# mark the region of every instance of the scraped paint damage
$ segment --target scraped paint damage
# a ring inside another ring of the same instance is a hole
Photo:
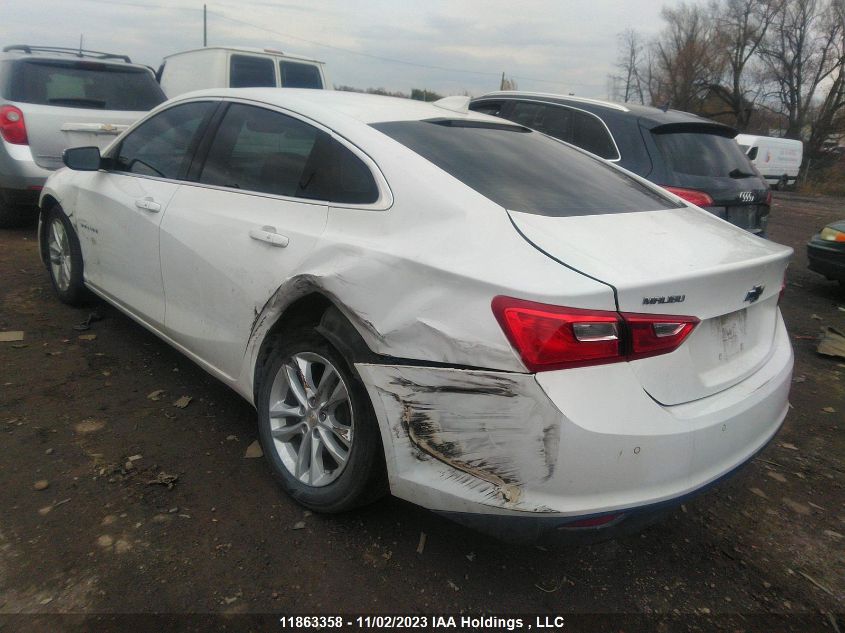
[[[537,510],[522,507],[524,486],[549,480],[554,473],[560,445],[560,414],[545,396],[531,375],[490,371],[390,365],[356,364],[357,368],[365,378],[382,424],[388,427],[397,472],[413,469],[421,461],[435,460],[449,467],[439,469],[439,476],[456,482],[478,492],[485,503],[511,508]]]

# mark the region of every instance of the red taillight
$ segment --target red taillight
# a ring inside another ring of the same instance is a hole
[[[519,353],[530,371],[539,371],[604,363],[621,360],[621,347],[619,333],[619,314],[611,311],[594,311],[562,307],[499,296],[492,301],[493,312],[511,343]]]
[[[682,343],[698,323],[696,317],[620,313],[612,311],[596,311],[556,306],[501,296],[492,301],[492,309],[503,330],[529,370],[535,372],[585,366],[630,360],[671,352]]]
[[[5,141],[12,144],[23,145],[28,145],[28,140],[23,114],[20,109],[14,106],[5,105],[0,108],[0,134]]]
[[[666,190],[691,203],[700,207],[712,206],[714,202],[713,198],[705,192],[697,190],[691,189],[668,186],[663,186]]]
[[[631,343],[628,360],[644,358],[670,352],[678,348],[699,322],[698,318],[685,316],[659,315],[624,313],[621,315],[628,327]]]
[[[771,189],[768,189],[766,193],[765,204],[767,205],[771,205],[773,195]]]

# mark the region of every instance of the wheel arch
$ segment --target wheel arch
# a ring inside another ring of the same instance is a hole
[[[39,205],[38,239],[39,255],[43,264],[47,264],[47,245],[46,234],[47,226],[45,221],[45,215],[48,211],[57,206],[62,208],[58,198],[48,193],[42,196]]]
[[[252,329],[250,348],[255,350],[252,365],[252,398],[257,401],[262,374],[273,349],[285,333],[298,328],[311,327],[333,345],[347,361],[353,372],[355,362],[373,362],[378,356],[368,345],[341,302],[334,296],[310,282],[306,283],[301,280],[293,285],[301,291],[292,295],[285,291],[287,284],[278,290],[257,316]]]

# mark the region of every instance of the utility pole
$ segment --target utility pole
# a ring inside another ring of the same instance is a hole
[[[203,6],[203,47],[207,47],[207,6],[205,3]]]
[[[504,90],[505,78],[505,73],[503,70],[500,84],[500,90]]]

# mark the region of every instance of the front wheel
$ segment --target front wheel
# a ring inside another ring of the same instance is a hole
[[[46,244],[46,262],[51,281],[55,291],[61,301],[72,306],[78,306],[84,304],[88,297],[83,281],[83,263],[80,245],[74,229],[68,218],[60,208],[56,205],[45,214],[45,225],[44,236]]]
[[[271,352],[262,378],[256,403],[259,417],[259,436],[264,453],[276,477],[290,496],[303,505],[316,511],[331,513],[345,511],[375,500],[386,492],[383,451],[377,422],[366,390],[346,359],[314,330],[303,329],[290,332]]]

